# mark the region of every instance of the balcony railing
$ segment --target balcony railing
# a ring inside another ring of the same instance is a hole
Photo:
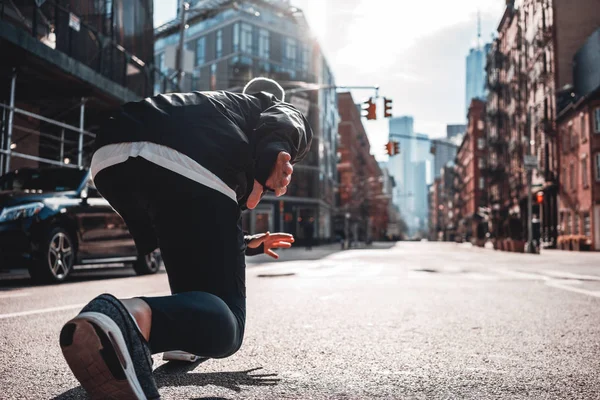
[[[152,94],[155,79],[159,81],[168,79],[154,68],[152,50],[154,40],[150,29],[138,26],[131,28],[139,30],[139,39],[136,35],[136,44],[148,47],[151,59],[143,60],[114,40],[116,34],[113,27],[116,23],[112,14],[108,11],[101,12],[101,6],[97,4],[90,6],[90,11],[98,7],[97,14],[77,15],[65,6],[54,0],[47,0],[43,2],[33,1],[2,1],[0,5],[0,21],[11,24],[24,31],[45,45],[68,56],[92,69],[96,72],[142,97]]]
[[[554,33],[553,28],[552,26],[543,26],[545,27],[540,27],[537,31],[534,42],[536,46],[540,47],[544,47],[550,43],[552,41]]]
[[[522,153],[523,149],[523,145],[519,140],[511,139],[509,142],[508,148],[510,153],[512,154],[517,153]]]
[[[506,86],[506,83],[501,80],[497,72],[489,75],[488,76],[488,80],[487,78],[486,85],[487,89],[493,92],[500,93],[501,93]]]
[[[544,117],[544,118],[540,119],[538,123],[537,124],[538,130],[545,133],[546,134],[552,136],[556,133],[556,130],[554,121]]]
[[[493,183],[504,180],[506,177],[506,170],[504,165],[500,164],[496,164],[490,163],[480,170],[482,174],[490,179],[490,183]]]
[[[506,139],[501,136],[497,135],[493,135],[495,136],[490,136],[486,139],[490,147],[497,149],[504,149],[507,147],[507,143]]]

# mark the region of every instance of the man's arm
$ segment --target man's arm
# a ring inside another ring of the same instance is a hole
[[[253,240],[259,236],[260,235],[246,235],[246,232],[244,232],[244,244],[246,245],[245,254],[247,256],[253,256],[261,254],[265,253],[264,252],[264,243],[261,243],[259,247],[253,248],[248,247],[248,244]]]

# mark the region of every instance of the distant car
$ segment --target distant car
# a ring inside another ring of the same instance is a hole
[[[131,263],[136,273],[141,275],[157,273],[161,264],[160,254],[158,250],[146,256],[139,255],[133,240],[123,220],[100,194],[94,186],[88,170],[57,168],[25,168],[0,176],[0,269],[26,265],[33,279],[44,282],[63,282],[77,265],[92,264]]]

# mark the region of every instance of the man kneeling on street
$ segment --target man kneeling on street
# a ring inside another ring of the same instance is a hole
[[[255,208],[267,190],[282,197],[290,183],[294,164],[302,160],[309,150],[313,133],[304,116],[293,106],[284,102],[284,91],[276,82],[260,78],[249,82],[242,94],[227,92],[197,92],[160,95],[124,105],[105,123],[98,133],[91,171],[96,187],[125,221],[142,256],[160,248],[172,296],[120,299],[108,294],[99,295],[83,308],[78,316],[66,323],[60,334],[60,345],[69,366],[91,398],[139,399],[156,399],[160,397],[152,373],[152,354],[175,351],[181,351],[206,358],[223,358],[233,355],[242,345],[246,316],[245,255],[265,253],[277,258],[273,249],[291,247],[292,235],[281,233],[244,236],[241,221],[242,210]]]

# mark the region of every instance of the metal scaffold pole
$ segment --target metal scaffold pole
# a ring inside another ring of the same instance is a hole
[[[6,120],[7,110],[4,108],[2,108],[2,124],[0,127],[0,150],[3,150],[5,146],[4,141],[5,141],[6,129]],[[0,152],[0,176],[4,174],[4,160],[5,154],[2,152]]]
[[[85,107],[85,103],[86,99],[83,97],[81,98],[80,113],[79,138],[78,145],[78,167],[81,168],[83,167],[83,147],[84,127]]]
[[[65,134],[65,130],[63,127],[61,130],[60,150],[60,156],[59,160],[60,162],[64,162],[64,146]]]
[[[185,32],[187,20],[187,13],[189,8],[189,4],[185,1],[181,3],[181,11],[180,9],[181,17],[181,21],[179,41],[178,51],[176,64],[177,66],[177,84],[181,89],[184,74],[183,69],[183,61],[185,45]]]
[[[10,171],[10,167],[12,136],[14,117],[15,97],[16,83],[17,73],[16,68],[13,68],[11,83],[10,96],[9,104],[8,123],[6,141],[5,140],[6,151],[4,167],[4,173],[8,173]]]

